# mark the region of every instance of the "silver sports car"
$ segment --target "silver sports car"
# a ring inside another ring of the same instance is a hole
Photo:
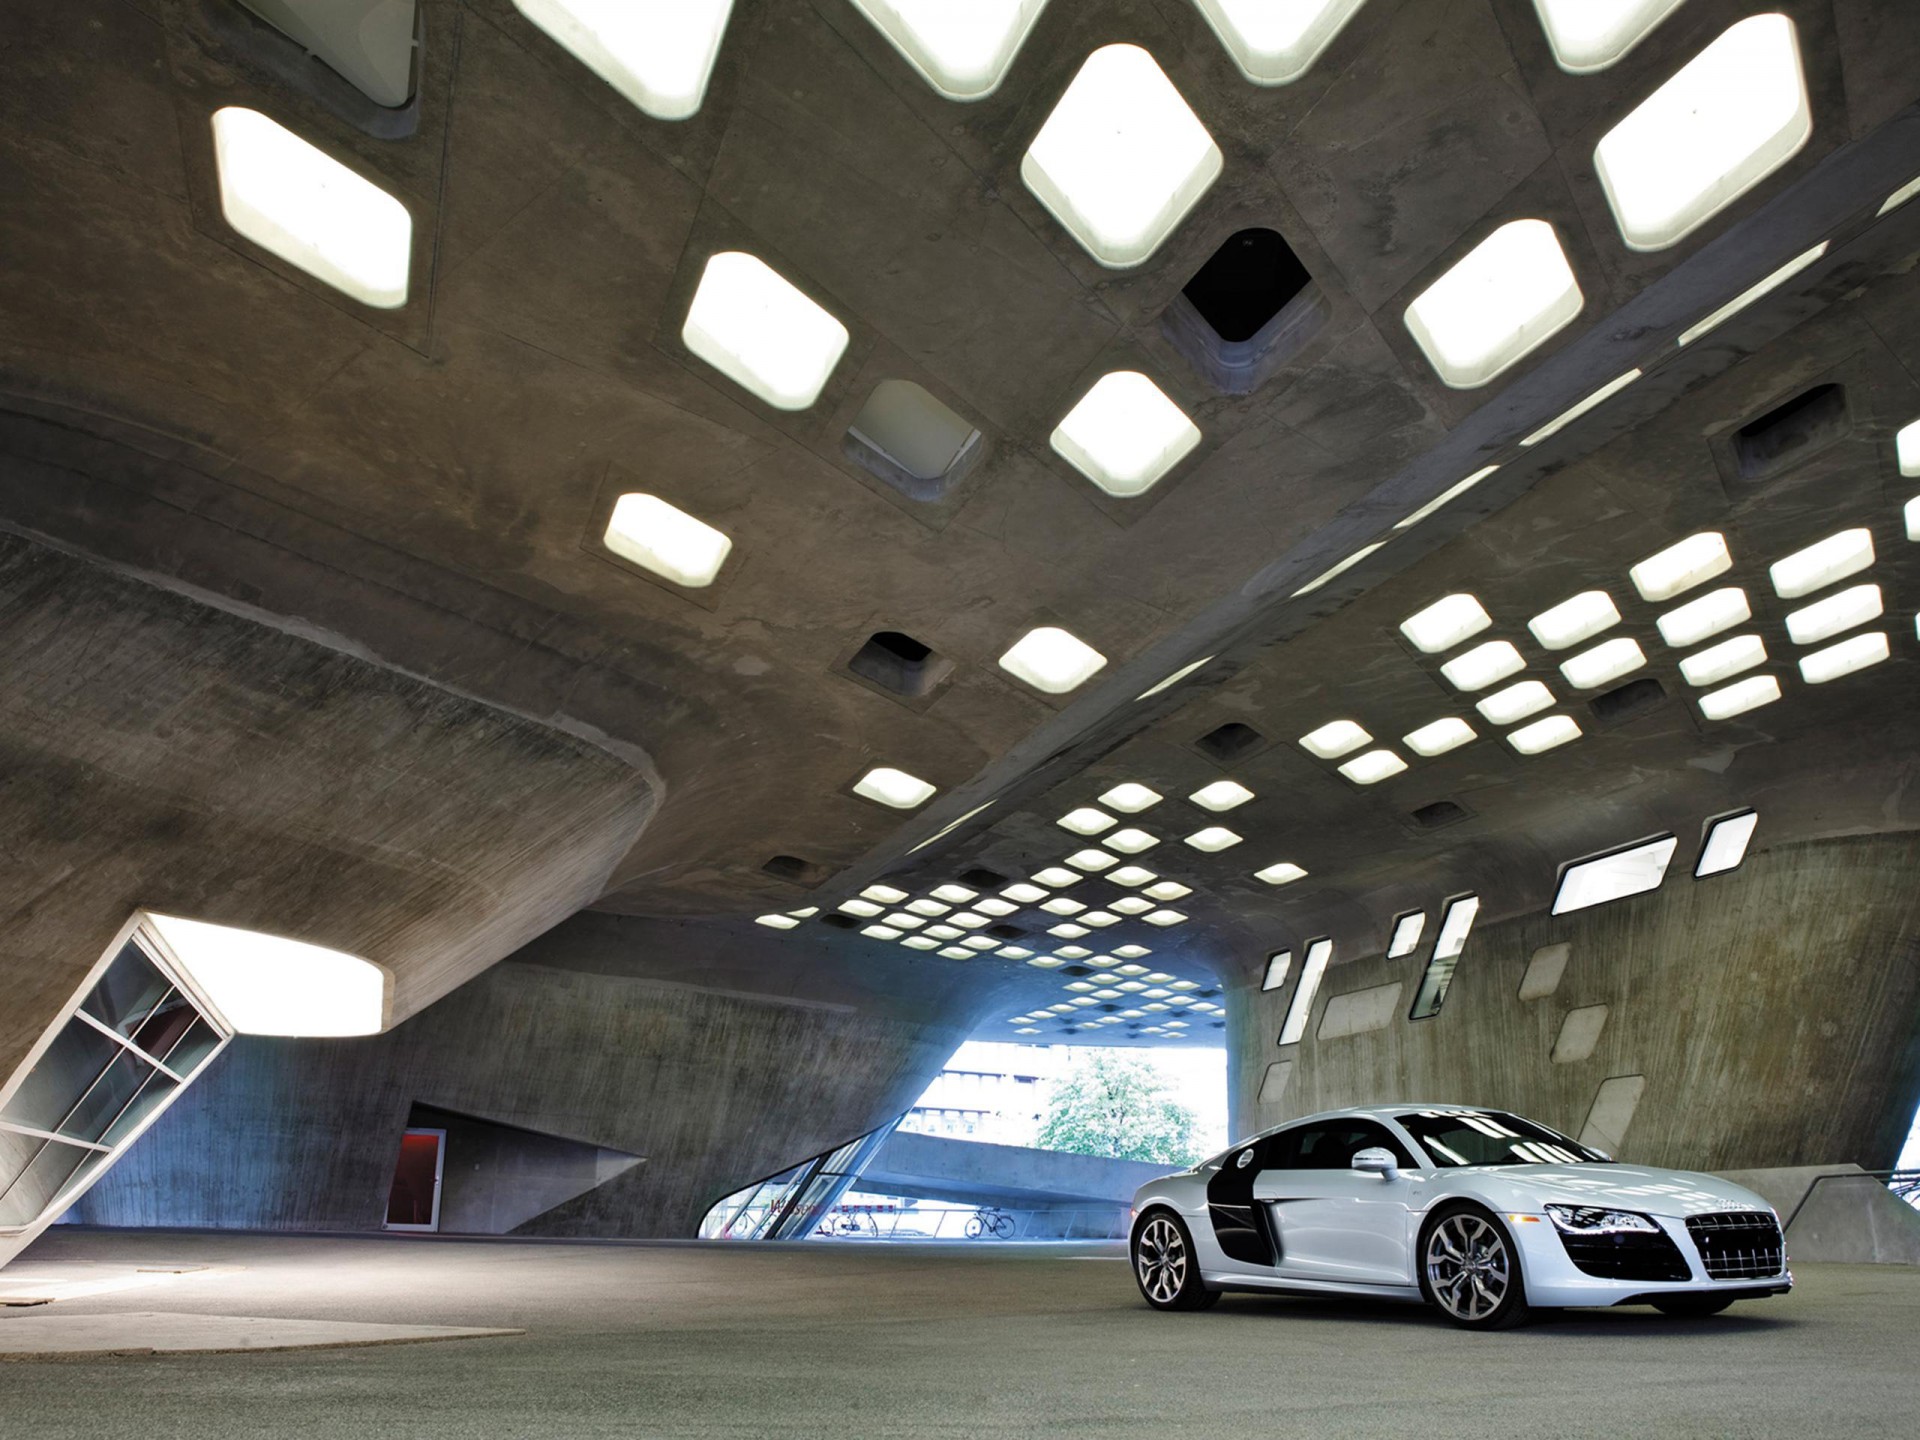
[[[1185,1172],[1151,1181],[1136,1193],[1131,1238],[1133,1270],[1148,1304],[1160,1309],[1204,1309],[1225,1290],[1314,1292],[1430,1302],[1456,1324],[1496,1329],[1522,1322],[1531,1308],[1646,1303],[1673,1315],[1708,1316],[1741,1299],[1785,1293],[1792,1286],[1778,1216],[1760,1196],[1712,1175],[1623,1165],[1542,1125],[1500,1111],[1456,1105],[1406,1104],[1355,1108],[1310,1116],[1255,1137]]]

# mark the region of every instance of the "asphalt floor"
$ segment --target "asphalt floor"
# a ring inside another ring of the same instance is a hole
[[[1799,1266],[1793,1295],[1737,1305],[1720,1317],[1683,1322],[1644,1308],[1558,1313],[1516,1332],[1463,1333],[1417,1307],[1238,1294],[1199,1314],[1154,1313],[1139,1300],[1118,1245],[570,1244],[407,1237],[274,1236],[60,1228],[25,1254],[36,1267],[214,1266],[152,1287],[0,1310],[0,1347],[22,1317],[140,1312],[522,1329],[523,1335],[362,1348],[21,1360],[0,1364],[0,1434],[10,1437],[593,1437],[866,1437],[1627,1436],[1910,1436],[1920,1430],[1920,1270],[1894,1266]]]

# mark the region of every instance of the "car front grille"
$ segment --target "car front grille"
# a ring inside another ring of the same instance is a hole
[[[1633,1233],[1590,1235],[1561,1234],[1561,1239],[1573,1264],[1584,1273],[1600,1278],[1637,1281],[1683,1281],[1692,1278],[1687,1262],[1672,1240],[1663,1232],[1655,1234]]]
[[[1785,1267],[1783,1236],[1775,1216],[1763,1211],[1714,1212],[1690,1217],[1686,1223],[1709,1278],[1717,1280],[1758,1278],[1778,1275]]]

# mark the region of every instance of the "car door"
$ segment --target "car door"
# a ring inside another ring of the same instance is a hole
[[[1283,1133],[1289,1143],[1275,1149],[1253,1183],[1253,1197],[1268,1222],[1278,1250],[1277,1272],[1285,1277],[1351,1283],[1412,1284],[1412,1207],[1416,1203],[1415,1184],[1404,1172],[1413,1165],[1408,1149],[1385,1126],[1359,1117],[1317,1122]],[[1355,1152],[1377,1146],[1392,1152],[1404,1173],[1392,1179],[1350,1168]]]
[[[1227,1154],[1206,1185],[1208,1216],[1216,1243],[1227,1260],[1238,1268],[1269,1272],[1276,1261],[1267,1219],[1254,1200],[1254,1187],[1282,1135],[1271,1135],[1250,1141]]]

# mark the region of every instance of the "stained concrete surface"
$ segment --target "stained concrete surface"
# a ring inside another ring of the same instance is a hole
[[[1920,1271],[1901,1267],[1803,1266],[1793,1296],[1740,1306],[1715,1320],[1680,1322],[1645,1309],[1568,1313],[1520,1331],[1487,1336],[1459,1332],[1413,1307],[1233,1295],[1204,1315],[1160,1315],[1142,1306],[1116,1246],[742,1246],[280,1237],[68,1230],[48,1235],[28,1257],[37,1263],[128,1262],[136,1257],[245,1266],[213,1288],[169,1292],[170,1311],[377,1323],[519,1327],[529,1333],[488,1342],[250,1355],[191,1355],[10,1363],[0,1375],[8,1420],[37,1437],[138,1433],[151,1437],[296,1436],[939,1436],[1324,1434],[1329,1435],[1870,1435],[1910,1433],[1920,1394],[1910,1355],[1920,1315]],[[60,1314],[104,1315],[153,1303],[105,1298],[62,1303]]]

